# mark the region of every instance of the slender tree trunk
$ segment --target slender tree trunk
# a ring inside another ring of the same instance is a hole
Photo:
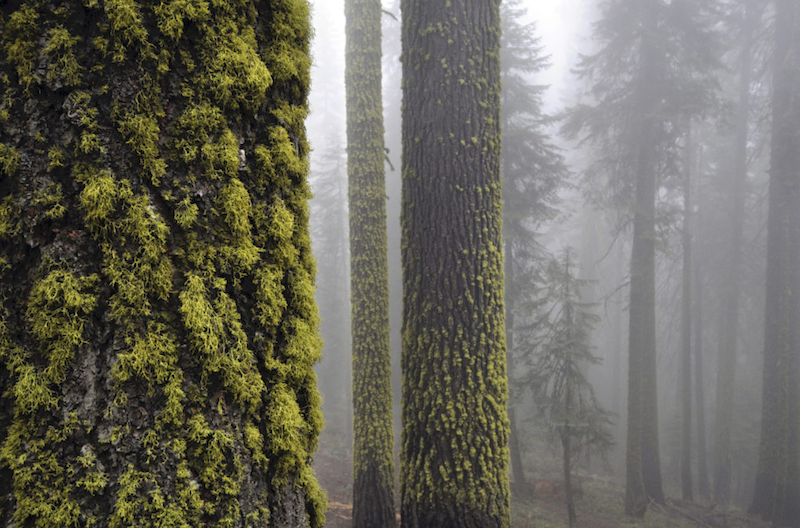
[[[565,485],[564,485],[569,524],[570,528],[577,526],[577,517],[574,499],[574,494],[572,484],[572,474],[571,470],[572,466],[571,437],[571,429],[569,425],[566,425],[561,428],[561,439],[563,451],[563,468]]]
[[[735,373],[738,343],[738,330],[742,244],[745,210],[745,190],[747,174],[748,130],[750,106],[751,52],[754,16],[748,2],[743,27],[744,35],[740,61],[739,109],[737,113],[733,159],[732,184],[726,187],[730,193],[729,200],[730,238],[724,273],[721,313],[722,319],[718,365],[716,407],[714,478],[714,494],[717,501],[727,503],[730,499],[731,475],[731,441],[735,392]]]
[[[514,481],[513,492],[520,497],[525,497],[529,490],[524,471],[516,419],[515,407],[509,407],[510,434],[510,455],[512,474]]]
[[[796,293],[800,288],[800,270],[797,265],[800,260],[800,163],[800,90],[800,7],[792,0],[777,0],[776,15],[773,94],[773,123],[769,197],[763,388],[763,406],[758,464],[754,496],[750,511],[772,521],[774,526],[800,527],[800,436],[798,380],[798,357],[800,353],[800,297]]]
[[[505,270],[506,298],[506,326],[507,366],[510,379],[514,376],[514,327],[513,292],[514,276],[513,261],[514,257],[513,246],[506,237]],[[511,469],[514,483],[512,491],[520,496],[524,496],[528,488],[524,472],[514,405],[510,398],[509,405],[509,414],[510,434],[509,441]]]
[[[693,348],[695,361],[694,375],[695,389],[697,435],[696,440],[697,445],[698,489],[701,499],[710,499],[710,483],[708,475],[708,460],[706,438],[704,361],[703,356],[703,299],[704,283],[700,266],[700,259],[696,259],[696,263],[694,267],[695,285],[695,296],[694,335],[695,343]],[[701,225],[702,221],[698,215],[697,225]],[[695,233],[699,233],[699,229],[695,228]]]
[[[324,497],[309,466],[322,422],[313,364],[319,359],[318,316],[313,294],[314,266],[308,230],[307,142],[303,123],[307,112],[310,22],[307,2],[147,2],[139,0],[48,3],[22,0],[0,3],[0,353],[5,417],[0,462],[14,491],[0,514],[2,526],[74,527],[199,526],[318,528],[324,524]]]
[[[506,358],[503,283],[502,226],[500,168],[500,0],[404,0],[403,5],[403,189],[402,214],[404,285],[402,370],[403,374],[403,428],[401,454],[401,515],[404,528],[498,528],[509,527],[508,434]]]
[[[385,192],[383,104],[381,89],[381,4],[372,0],[346,0],[346,77],[351,271],[351,295],[353,355],[353,528],[387,528],[396,526],[394,506],[394,470],[392,412],[391,359],[389,344],[389,305]]]
[[[693,501],[691,458],[691,431],[692,427],[691,410],[692,394],[691,385],[692,369],[691,362],[692,342],[691,315],[692,302],[691,298],[692,266],[692,242],[693,208],[691,187],[693,162],[691,124],[690,118],[687,125],[686,140],[686,152],[684,184],[684,216],[682,236],[683,254],[682,299],[682,312],[681,316],[682,326],[682,349],[680,374],[681,388],[682,430],[681,453],[681,474],[682,494],[683,500]]]

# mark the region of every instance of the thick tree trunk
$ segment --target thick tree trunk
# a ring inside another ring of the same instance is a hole
[[[407,0],[402,3],[403,21],[404,108],[403,113],[403,207],[402,212],[404,287],[403,350],[403,435],[401,451],[401,510],[403,527],[508,527],[509,521],[507,387],[504,322],[502,237],[501,233],[499,15],[499,0]]]
[[[680,377],[681,383],[681,403],[682,425],[681,454],[681,473],[682,499],[689,501],[693,499],[691,459],[691,439],[692,421],[691,416],[692,392],[691,388],[692,368],[691,362],[692,344],[691,314],[692,306],[691,294],[692,272],[692,227],[693,223],[692,182],[693,155],[692,150],[691,120],[688,121],[686,136],[686,156],[684,182],[684,214],[682,235],[683,257],[681,327],[682,337],[682,347]]]
[[[740,58],[739,105],[737,114],[733,157],[732,184],[726,187],[729,191],[730,238],[727,253],[720,313],[722,318],[717,379],[714,462],[714,494],[717,501],[727,503],[730,499],[731,477],[731,447],[732,425],[734,420],[735,376],[738,342],[741,257],[745,210],[745,191],[747,174],[748,132],[750,105],[751,53],[754,15],[748,4],[744,18],[744,35]]]
[[[308,241],[305,119],[308,84],[308,7],[304,1],[181,3],[126,1],[63,2],[57,7],[31,0],[4,3],[0,9],[0,354],[4,399],[1,463],[14,491],[2,513],[4,526],[323,526],[325,505],[309,465],[322,420],[312,364],[318,359],[317,310],[313,296],[314,264]]]
[[[353,528],[386,528],[396,526],[393,494],[394,472],[392,417],[391,364],[389,345],[389,310],[383,125],[381,85],[381,4],[372,0],[347,0],[345,4],[347,45],[346,61],[348,159],[350,227],[353,363],[354,445]]]
[[[653,1],[641,3],[643,25],[650,29],[641,40],[641,60],[637,90],[638,105],[640,110],[637,154],[631,268],[629,342],[629,373],[627,455],[626,514],[644,516],[648,497],[660,503],[664,500],[661,479],[658,428],[656,368],[655,289],[655,236],[656,149],[655,126],[651,114],[658,101],[655,90],[655,48],[648,35],[655,34],[657,7]]]
[[[773,123],[769,199],[763,388],[763,406],[759,455],[755,489],[751,512],[772,521],[775,526],[800,527],[800,427],[798,409],[800,403],[798,357],[800,353],[800,297],[796,293],[800,286],[800,270],[797,265],[800,260],[800,105],[800,39],[797,34],[800,23],[800,8],[793,0],[779,0],[776,4],[776,16],[773,94]]]

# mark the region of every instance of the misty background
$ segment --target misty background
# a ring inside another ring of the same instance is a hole
[[[694,144],[692,156],[695,228],[692,318],[694,354],[703,361],[695,387],[704,395],[695,401],[705,415],[704,441],[694,436],[693,458],[704,457],[705,472],[713,472],[718,361],[723,334],[733,332],[736,343],[733,418],[731,422],[731,500],[746,507],[752,496],[758,453],[761,390],[768,175],[768,79],[764,72],[769,53],[756,43],[750,86],[746,180],[737,322],[732,332],[721,315],[727,299],[725,277],[731,234],[730,184],[739,56],[733,33],[723,54],[717,117],[699,121],[693,129]],[[322,318],[323,360],[317,367],[327,425],[319,444],[340,459],[351,456],[352,431],[349,317],[349,273],[344,73],[344,8],[341,0],[311,0],[314,26],[311,113],[306,123],[311,144],[312,236],[318,269],[317,294]],[[585,368],[602,406],[614,414],[611,430],[615,443],[605,462],[598,458],[585,461],[584,471],[624,480],[630,242],[630,228],[623,216],[600,203],[599,191],[584,184],[596,153],[591,145],[562,133],[563,118],[542,126],[560,152],[570,173],[560,191],[555,214],[536,230],[546,253],[556,255],[568,247],[574,248],[579,278],[587,281],[581,288],[582,299],[598,317],[590,338],[594,354],[603,362]],[[681,246],[683,197],[678,187],[665,185],[658,190],[659,224],[656,263],[659,428],[665,488],[675,494],[680,488],[680,457],[681,439],[680,386],[682,254]],[[591,29],[599,14],[596,0],[526,1],[517,5],[526,11],[516,22],[522,26],[535,23],[543,55],[549,57],[549,67],[527,76],[532,85],[546,85],[541,95],[544,113],[560,119],[569,108],[592,100],[588,82],[575,73],[581,56],[595,52]],[[387,195],[391,332],[395,405],[394,428],[399,435],[401,288],[400,247],[400,124],[401,90],[399,0],[383,0],[383,94],[387,159]],[[516,408],[522,455],[531,477],[559,474],[559,457],[542,458],[537,452],[546,432],[537,421],[536,404],[524,390],[515,392],[512,368],[512,405]]]

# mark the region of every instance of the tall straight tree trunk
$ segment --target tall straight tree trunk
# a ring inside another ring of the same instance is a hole
[[[739,107],[737,112],[733,158],[732,183],[726,187],[729,191],[729,204],[730,238],[725,261],[723,292],[721,298],[721,312],[722,321],[719,345],[716,403],[714,477],[714,494],[717,501],[727,503],[730,499],[731,477],[731,442],[735,394],[735,369],[737,356],[739,307],[742,245],[745,211],[745,190],[747,174],[748,132],[750,105],[751,53],[754,14],[747,1],[743,26],[743,41],[740,59],[739,90]]]
[[[702,260],[696,259],[694,270],[695,281],[694,312],[694,348],[693,346],[695,364],[694,371],[697,435],[696,434],[697,453],[698,489],[700,497],[704,499],[709,499],[711,495],[708,466],[708,461],[706,437],[704,361],[703,356],[703,312],[702,308],[703,302],[704,282],[699,264]],[[701,225],[702,221],[699,215],[696,224]],[[699,234],[699,230],[695,227],[695,233]]]
[[[513,264],[514,255],[512,246],[506,237],[505,265],[506,331],[507,355],[507,366],[510,379],[514,374],[514,314],[512,302],[513,296],[514,273]],[[522,497],[527,491],[527,485],[521,453],[515,408],[510,398],[509,403],[509,441],[511,469],[514,483],[513,492]]]
[[[763,405],[758,469],[751,512],[771,521],[776,526],[800,527],[800,437],[798,379],[798,357],[800,350],[800,271],[797,264],[800,260],[800,146],[800,39],[800,7],[792,0],[777,0],[776,16],[772,113],[773,124],[769,197],[763,388]]]
[[[401,515],[404,528],[433,527],[493,528],[509,526],[508,441],[506,354],[504,316],[500,165],[500,76],[499,61],[500,27],[499,0],[406,0],[402,2],[403,22],[403,186],[402,215],[404,286],[403,341],[403,428],[401,454]]]
[[[692,397],[691,383],[692,373],[692,331],[691,327],[692,307],[691,293],[692,289],[692,227],[693,223],[692,182],[693,154],[691,119],[687,122],[686,143],[686,154],[684,182],[684,214],[682,235],[683,255],[681,328],[682,336],[682,347],[680,377],[681,383],[681,403],[682,425],[681,456],[681,474],[682,496],[684,500],[693,501],[691,456],[692,421],[691,417]]]
[[[346,81],[350,225],[352,338],[353,368],[353,429],[354,433],[353,470],[353,528],[388,528],[396,525],[393,493],[394,471],[392,416],[391,359],[389,345],[389,306],[385,188],[383,110],[381,88],[381,4],[372,0],[346,0]]]
[[[664,500],[661,479],[658,428],[656,369],[655,284],[655,236],[656,149],[655,124],[651,115],[659,100],[655,94],[655,47],[651,39],[657,23],[656,3],[652,0],[640,2],[643,25],[647,28],[641,42],[641,60],[636,90],[639,109],[638,137],[630,281],[629,364],[628,421],[626,467],[626,514],[641,516],[645,513],[648,497],[660,503]]]
[[[0,515],[3,526],[243,526],[322,527],[326,502],[309,466],[322,421],[313,365],[319,358],[313,260],[308,229],[307,145],[304,128],[309,79],[309,13],[306,1],[158,2],[139,0],[48,3],[20,0],[0,5],[0,357],[4,418],[0,462],[13,490]]]

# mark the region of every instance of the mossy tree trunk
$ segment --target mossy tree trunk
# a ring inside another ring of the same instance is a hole
[[[304,0],[185,2],[181,1],[105,0],[53,3],[23,0],[0,6],[0,358],[4,396],[0,461],[11,485],[0,524],[22,526],[242,526],[321,527],[326,502],[308,465],[322,421],[313,369],[320,350],[308,229],[307,146],[304,129],[308,83],[308,6]]]
[[[403,527],[508,527],[509,521],[507,385],[504,326],[500,164],[500,20],[498,0],[403,1],[403,186],[402,215],[404,287],[402,368],[403,372],[403,428],[401,454],[401,510]]]
[[[389,307],[385,189],[383,112],[381,90],[381,4],[373,0],[346,0],[346,77],[350,229],[352,330],[353,350],[354,453],[353,519],[355,528],[385,528],[395,526],[391,367],[389,344]]]
[[[776,4],[776,15],[772,112],[772,131],[767,250],[767,269],[763,387],[763,405],[758,468],[751,512],[770,520],[776,526],[799,527],[800,523],[800,412],[800,368],[800,297],[796,293],[800,288],[800,196],[800,61],[800,7],[793,0],[778,0]]]

